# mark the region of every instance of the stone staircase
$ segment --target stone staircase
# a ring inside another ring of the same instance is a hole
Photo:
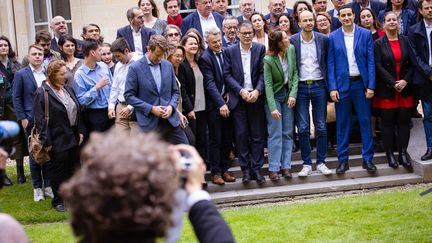
[[[299,196],[355,190],[397,186],[427,182],[432,181],[432,162],[420,162],[421,145],[414,143],[415,147],[408,150],[413,158],[413,170],[408,170],[402,167],[395,169],[389,167],[384,153],[375,153],[373,161],[377,167],[377,172],[372,174],[362,168],[361,144],[350,144],[349,152],[350,156],[349,163],[351,169],[342,175],[334,174],[338,164],[337,157],[337,149],[329,150],[327,155],[326,164],[333,172],[333,175],[326,176],[316,172],[315,164],[313,164],[313,173],[309,176],[305,178],[298,177],[298,173],[302,168],[302,161],[300,156],[300,152],[293,153],[292,160],[292,170],[293,177],[289,179],[282,178],[276,182],[271,181],[268,177],[268,165],[266,161],[261,171],[266,178],[266,183],[262,185],[258,185],[255,181],[251,181],[249,184],[245,185],[241,182],[242,174],[237,160],[233,162],[229,171],[238,179],[234,182],[219,186],[211,183],[209,173],[205,174],[208,182],[207,190],[210,194],[213,200],[220,206],[229,206],[253,204],[265,202],[280,201],[285,199]],[[419,137],[423,131],[421,120],[419,120],[414,124],[422,128],[413,128],[411,138],[420,141],[425,139]],[[312,159],[315,163],[316,150],[312,151]],[[425,149],[424,144],[422,149]]]

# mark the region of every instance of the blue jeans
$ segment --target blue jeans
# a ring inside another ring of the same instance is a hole
[[[316,164],[320,164],[325,162],[327,151],[327,131],[326,127],[327,105],[327,94],[324,80],[322,80],[309,85],[300,81],[297,94],[297,99],[295,109],[296,121],[299,137],[299,143],[301,151],[301,156],[304,165],[311,165],[312,163],[311,157],[310,136],[310,124],[309,103],[312,102],[312,114],[315,127],[317,150],[317,157]]]
[[[51,178],[49,170],[49,167],[51,162],[48,162],[42,165],[37,164],[30,155],[29,158],[29,164],[31,175],[33,186],[33,188],[42,188],[42,181],[45,188],[51,186]]]
[[[291,169],[291,160],[293,141],[293,126],[294,120],[293,109],[289,108],[285,101],[287,94],[288,96],[286,89],[281,89],[281,90],[274,94],[275,103],[278,111],[282,114],[280,119],[276,120],[271,116],[271,112],[267,104],[265,106],[267,120],[268,134],[268,149],[269,171],[273,172],[277,172],[281,169]]]
[[[432,148],[432,101],[428,100],[422,100],[421,102],[423,110],[424,115],[423,122],[425,133],[426,140],[427,146],[428,148]]]

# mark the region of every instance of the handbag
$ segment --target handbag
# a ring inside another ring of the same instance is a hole
[[[34,125],[28,138],[28,148],[31,155],[35,162],[41,165],[49,161],[50,160],[49,151],[50,151],[52,146],[44,147],[42,142],[40,139],[40,130],[36,129],[36,125]],[[47,91],[44,91],[44,98],[45,102],[44,111],[44,115],[45,121],[48,127],[49,117],[49,106],[48,95]]]

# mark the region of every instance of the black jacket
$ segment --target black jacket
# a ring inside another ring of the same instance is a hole
[[[78,110],[77,119],[78,123],[77,126],[71,127],[66,109],[62,102],[57,98],[53,90],[44,81],[42,86],[37,89],[34,95],[33,102],[34,123],[37,129],[40,129],[41,134],[40,138],[44,145],[45,146],[52,146],[52,152],[61,152],[77,146],[79,142],[79,134],[84,134],[84,126],[80,112],[80,106],[73,89],[67,86],[64,87],[74,101],[77,106],[77,112]],[[45,106],[44,91],[48,91],[49,111],[49,122],[47,127],[44,116]]]
[[[181,84],[181,90],[182,103],[183,111],[186,115],[187,114],[192,111],[193,111],[195,103],[195,91],[196,87],[195,86],[196,82],[193,70],[191,66],[187,60],[186,59],[179,65],[178,76],[179,81]]]
[[[219,213],[215,205],[211,201],[205,200],[201,200],[194,204],[191,208],[189,214],[189,218],[194,228],[194,231],[200,243],[211,243],[215,242],[220,243],[228,243],[235,242],[231,231],[229,227],[222,217]]]
[[[374,48],[376,71],[376,79],[375,96],[382,98],[394,98],[395,94],[394,86],[397,79],[396,68],[396,64],[394,56],[387,36],[386,35],[375,41]],[[400,66],[400,79],[408,82],[407,86],[402,91],[401,96],[412,96],[412,80],[415,69],[412,48],[407,37],[399,34],[398,38],[402,56]]]
[[[20,64],[17,60],[13,59],[9,59],[6,67],[4,66],[0,62],[0,79],[3,79],[3,82],[0,83],[0,119],[4,119],[5,107],[8,103],[12,103],[12,88],[14,76],[16,72],[20,69]],[[8,91],[11,96],[7,100],[7,95]]]

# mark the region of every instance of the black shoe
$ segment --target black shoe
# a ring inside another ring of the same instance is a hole
[[[242,181],[243,184],[247,184],[252,180],[251,176],[249,172],[243,172],[243,176]]]
[[[26,180],[24,172],[24,167],[22,166],[17,166],[17,184],[22,184],[26,182]]]
[[[363,166],[362,164],[363,169],[365,169],[369,172],[376,172],[377,168],[376,167],[372,162],[373,161],[363,161]]]
[[[56,211],[59,212],[66,212],[66,209],[64,205],[63,204],[59,204],[55,206],[53,206]]]
[[[264,176],[262,176],[259,172],[255,172],[255,179],[259,185],[261,185],[265,183],[265,180]]]
[[[344,174],[348,169],[349,171],[349,165],[347,161],[341,161],[338,166],[336,170],[336,174]]]
[[[6,186],[12,186],[13,185],[12,181],[8,178],[6,174],[4,174],[3,184]]]
[[[398,168],[398,164],[396,160],[392,151],[388,151],[387,153],[386,151],[386,155],[389,167],[394,168],[394,169]]]
[[[406,150],[407,149],[402,149],[399,151],[399,155],[398,158],[399,162],[403,167],[408,168],[412,168],[412,165],[410,156]]]
[[[432,148],[427,148],[427,149],[426,153],[421,157],[422,162],[423,161],[432,159]]]

